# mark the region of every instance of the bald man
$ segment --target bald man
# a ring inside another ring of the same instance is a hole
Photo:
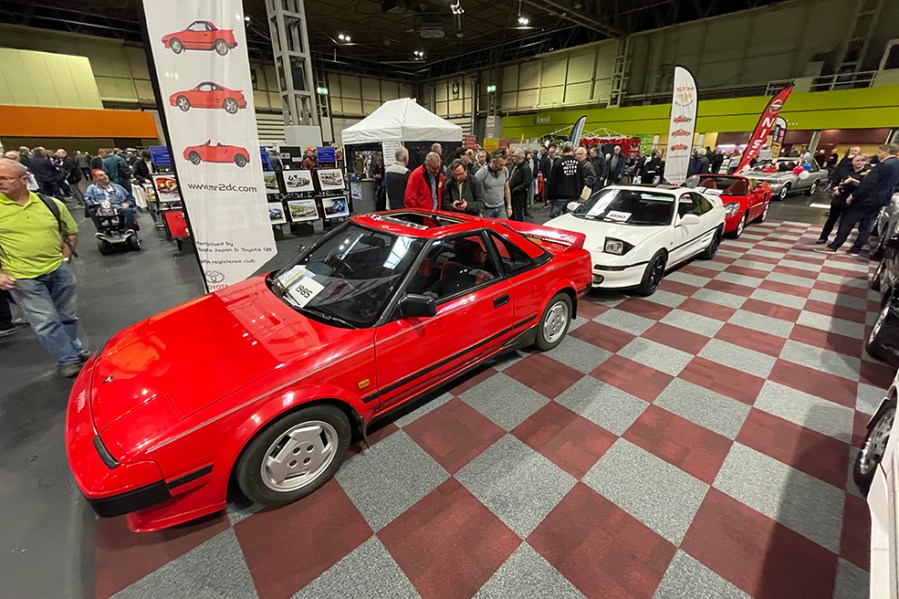
[[[414,170],[410,173],[405,192],[404,203],[406,208],[422,210],[438,210],[442,203],[444,187],[444,176],[440,156],[435,152],[430,152],[426,156],[424,164]]]
[[[76,376],[87,353],[77,335],[78,320],[75,280],[66,262],[77,242],[77,225],[65,205],[54,198],[41,197],[28,190],[29,172],[22,164],[3,157],[0,161],[0,272],[0,290],[8,291],[21,309],[43,347],[55,358],[60,375],[70,378]]]

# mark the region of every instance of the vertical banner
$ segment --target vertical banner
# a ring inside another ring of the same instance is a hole
[[[787,129],[787,121],[782,117],[778,116],[775,122],[774,131],[772,135],[772,141],[771,150],[773,160],[779,157]]]
[[[770,132],[779,114],[793,89],[793,86],[788,86],[782,90],[771,99],[762,114],[743,154],[740,162],[737,168],[737,173],[749,166],[751,161],[758,155],[759,151],[765,143]],[[772,155],[775,156],[772,150]]]
[[[579,145],[582,137],[586,122],[586,115],[579,118],[574,125],[572,129],[571,133],[569,137],[570,141],[576,149]]]
[[[256,124],[242,0],[144,0],[143,7],[146,26],[146,42],[152,54],[158,97],[180,189],[190,221],[191,232],[208,288],[212,291],[240,281],[251,275],[276,254],[276,248],[268,210]]]
[[[664,179],[669,183],[677,185],[681,184],[685,181],[691,156],[692,143],[694,135],[698,102],[696,84],[690,71],[680,66],[675,66],[673,92],[668,140],[665,160]]]

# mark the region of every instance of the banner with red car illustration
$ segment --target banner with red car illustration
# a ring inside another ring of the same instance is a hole
[[[276,249],[268,208],[257,131],[242,2],[238,0],[145,0],[143,4],[149,45],[152,53],[171,153],[200,261],[209,291],[246,279],[276,254]]]
[[[769,134],[776,122],[778,116],[793,89],[793,86],[788,86],[782,90],[771,99],[763,112],[746,148],[743,153],[741,160],[737,168],[737,173],[750,165],[751,161],[757,156],[760,150],[766,142]],[[778,156],[772,153],[775,158]]]
[[[694,79],[690,71],[677,65],[674,74],[673,93],[670,117],[670,124],[664,171],[664,179],[670,183],[678,185],[684,182],[687,176],[695,128],[698,102],[697,91]]]

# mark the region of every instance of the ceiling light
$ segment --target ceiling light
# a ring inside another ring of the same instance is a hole
[[[519,16],[518,18],[518,22],[520,25],[527,26],[529,23],[529,18],[525,16]]]
[[[450,4],[450,7],[453,15],[460,15],[465,13],[464,9],[461,5],[461,0],[456,0],[455,2]]]
[[[338,39],[343,42],[347,42],[347,43],[351,41],[351,37],[347,34],[341,33],[338,34]]]
[[[249,23],[251,20],[250,16],[245,16],[244,20],[245,20],[246,23]]]
[[[414,54],[417,59],[422,59],[426,56],[424,50],[414,50]]]

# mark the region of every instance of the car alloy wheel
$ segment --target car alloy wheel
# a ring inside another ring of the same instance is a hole
[[[766,202],[765,207],[762,213],[756,220],[756,222],[761,223],[765,222],[765,221],[767,217],[770,205],[770,202]]]
[[[869,428],[855,461],[853,469],[853,477],[860,490],[866,494],[873,479],[877,467],[881,462],[884,456],[896,415],[896,405],[894,399],[879,412],[876,420]]]
[[[191,163],[195,165],[197,165],[201,163],[201,159],[200,155],[196,151],[192,151],[191,153],[190,151],[188,158]]]
[[[748,211],[746,211],[743,216],[740,220],[734,233],[734,238],[739,238],[742,234],[748,221]]]
[[[888,317],[891,306],[891,300],[887,298],[882,309],[879,314],[872,328],[868,342],[869,346],[879,345],[877,341],[884,324]]]
[[[177,38],[173,38],[170,42],[170,47],[172,51],[176,54],[180,54],[183,50],[183,45],[181,41]]]
[[[224,99],[223,107],[226,112],[230,114],[236,114],[239,108],[237,102],[230,98]]]
[[[778,199],[782,201],[786,199],[789,192],[790,187],[789,184],[785,184],[781,189],[778,195]]]
[[[235,164],[239,167],[243,167],[247,164],[248,160],[247,157],[242,154],[237,154],[234,159]]]
[[[218,39],[215,43],[215,50],[218,55],[222,56],[227,55],[230,49],[227,43],[223,39]]]
[[[337,433],[333,426],[324,421],[310,421],[296,425],[285,431],[273,442],[265,453],[265,457],[260,467],[261,478],[266,487],[276,492],[289,492],[294,491],[314,481],[331,463],[335,456]]]
[[[703,252],[699,254],[699,258],[705,260],[709,260],[713,259],[719,249],[722,237],[722,229],[720,228],[715,231],[712,239],[709,244]]]
[[[818,184],[818,180],[814,180],[806,193],[810,196],[814,195],[816,193]]]
[[[180,96],[176,99],[176,103],[179,109],[185,112],[189,110],[191,106],[189,100],[184,96]]]
[[[567,332],[570,322],[572,311],[572,300],[566,293],[562,292],[555,295],[550,301],[545,309],[538,325],[537,338],[535,344],[542,352],[552,349],[560,343]]]
[[[662,252],[658,252],[651,260],[648,264],[641,283],[636,290],[639,295],[646,296],[652,295],[658,288],[664,276],[666,263],[666,255]]]

